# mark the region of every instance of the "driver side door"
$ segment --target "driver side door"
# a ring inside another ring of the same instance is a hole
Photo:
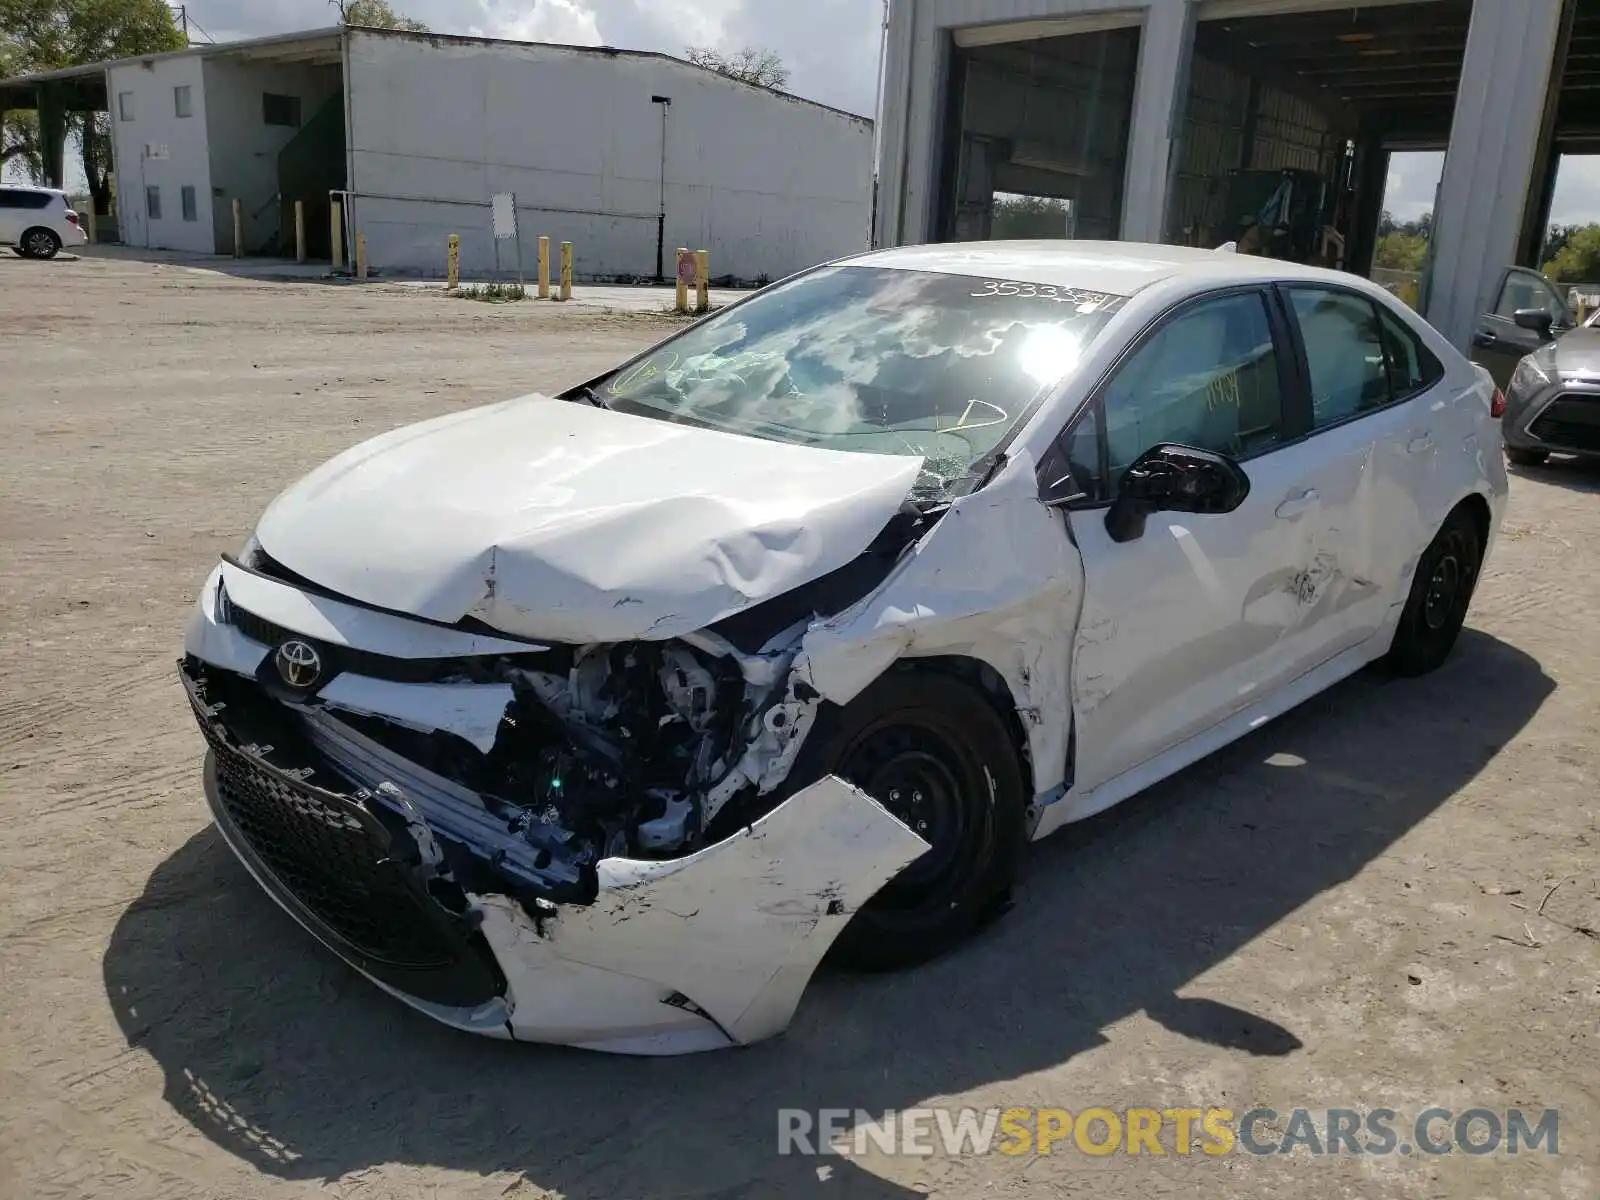
[[[1480,315],[1477,319],[1472,339],[1471,358],[1488,369],[1498,387],[1504,392],[1519,359],[1540,347],[1547,340],[1536,331],[1518,326],[1513,318],[1519,309],[1544,309],[1552,315],[1552,333],[1560,333],[1572,327],[1573,319],[1565,301],[1543,275],[1532,269],[1513,267],[1506,271],[1491,311]]]
[[[1129,773],[1283,686],[1312,665],[1314,638],[1303,637],[1308,611],[1298,594],[1313,547],[1338,515],[1327,513],[1311,483],[1318,449],[1303,436],[1310,426],[1281,303],[1268,287],[1249,287],[1206,296],[1165,317],[1125,357],[1058,444],[1081,497],[1065,505],[1085,573],[1085,595],[1072,657],[1077,756],[1074,789],[1089,813],[1150,782]],[[1142,452],[1164,441],[1222,453],[1240,463],[1251,484],[1237,509],[1221,516],[1158,512],[1148,518],[1142,536],[1120,544],[1108,534],[1106,514],[1123,472]]]

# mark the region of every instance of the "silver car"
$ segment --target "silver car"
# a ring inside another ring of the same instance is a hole
[[[1505,387],[1505,410],[1501,421],[1507,460],[1518,465],[1539,465],[1551,452],[1600,457],[1600,326],[1596,322],[1600,309],[1583,324],[1564,333],[1520,358]]]

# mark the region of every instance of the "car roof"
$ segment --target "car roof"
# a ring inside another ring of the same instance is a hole
[[[1330,281],[1351,285],[1353,275],[1225,250],[1119,241],[1019,240],[948,243],[897,247],[870,252],[844,260],[850,265],[926,271],[974,277],[987,277],[1100,292],[1124,297],[1162,281],[1181,279],[1197,288],[1237,281],[1272,279]]]
[[[0,183],[0,188],[10,191],[22,191],[42,193],[64,197],[70,194],[64,189],[24,183]]]

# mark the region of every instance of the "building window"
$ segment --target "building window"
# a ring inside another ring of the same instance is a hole
[[[130,92],[121,92],[118,96],[118,110],[120,119],[125,122],[130,122],[134,120],[134,94]]]
[[[148,219],[157,220],[161,219],[161,206],[160,191],[158,186],[151,185],[146,187],[146,206]]]
[[[182,219],[187,222],[193,222],[197,220],[197,207],[196,188],[186,185],[181,187],[180,192],[182,215]]]
[[[192,95],[190,85],[180,85],[173,88],[175,116],[179,118],[188,118],[192,116]]]
[[[265,124],[278,126],[299,127],[301,123],[300,97],[269,93],[263,93],[263,118]]]

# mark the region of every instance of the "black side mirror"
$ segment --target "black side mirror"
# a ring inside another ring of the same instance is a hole
[[[1514,324],[1521,328],[1533,331],[1545,338],[1550,338],[1555,317],[1545,308],[1526,308],[1515,310],[1513,317]]]
[[[1249,494],[1250,482],[1242,468],[1232,459],[1218,453],[1174,444],[1161,444],[1143,453],[1122,475],[1117,496],[1106,515],[1106,527],[1113,541],[1126,543],[1143,535],[1147,517],[1155,512],[1168,511],[1213,515],[1234,512]]]

